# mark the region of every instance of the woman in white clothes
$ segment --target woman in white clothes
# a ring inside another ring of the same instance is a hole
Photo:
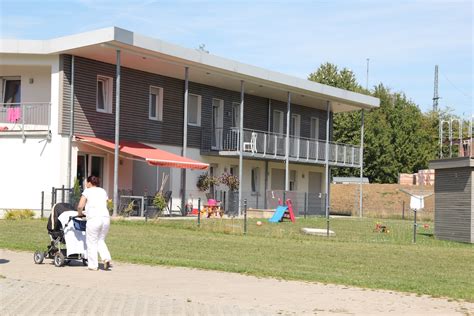
[[[105,190],[99,187],[100,183],[98,177],[94,176],[89,176],[86,181],[86,188],[83,192],[78,207],[78,214],[82,216],[84,207],[87,221],[86,230],[86,237],[88,260],[88,270],[98,270],[98,252],[103,262],[104,266],[104,270],[108,270],[110,266],[111,256],[106,244],[105,239],[109,230],[110,224],[110,216],[107,207],[107,194]]]

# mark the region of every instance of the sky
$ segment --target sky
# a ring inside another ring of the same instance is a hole
[[[189,48],[198,48],[201,44],[212,54],[299,77],[306,78],[323,63],[330,62],[341,68],[346,67],[354,72],[360,84],[366,86],[367,74],[367,59],[369,59],[369,89],[380,83],[397,92],[403,92],[424,111],[431,110],[434,85],[434,67],[439,64],[439,103],[441,108],[450,108],[455,115],[469,117],[474,113],[473,98],[474,89],[473,80],[474,67],[473,60],[473,1],[423,0],[365,0],[261,1],[154,1],[94,0],[62,1],[44,0],[40,1],[0,0],[0,38],[35,39],[47,39],[112,26],[116,26],[148,36],[157,38]]]

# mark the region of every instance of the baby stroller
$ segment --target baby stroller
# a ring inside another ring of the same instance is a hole
[[[45,258],[53,259],[55,267],[60,267],[69,264],[70,260],[82,260],[83,265],[87,265],[86,246],[86,238],[85,234],[86,226],[86,221],[83,216],[78,216],[77,210],[75,212],[73,206],[67,203],[58,203],[53,206],[47,225],[47,229],[51,239],[51,243],[47,247],[46,251],[37,250],[34,254],[34,263],[41,264]]]

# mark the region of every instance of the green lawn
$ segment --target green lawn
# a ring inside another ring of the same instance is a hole
[[[390,228],[390,233],[386,234],[373,232],[377,220],[350,218],[331,219],[331,228],[338,236],[329,238],[301,235],[300,227],[325,227],[326,222],[324,218],[298,219],[296,225],[289,222],[274,224],[264,221],[262,226],[256,226],[256,220],[249,220],[248,234],[243,236],[242,220],[203,220],[200,228],[192,221],[129,222],[121,221],[113,222],[107,241],[114,260],[126,262],[160,265],[182,266],[235,272],[286,279],[313,281],[351,285],[368,288],[397,290],[474,301],[474,245],[436,240],[432,235],[432,222],[429,228],[418,227],[417,244],[412,244],[412,221],[388,220],[379,221]],[[0,220],[0,248],[34,251],[38,248],[44,248],[49,240],[46,230],[46,220],[28,220],[12,221]]]

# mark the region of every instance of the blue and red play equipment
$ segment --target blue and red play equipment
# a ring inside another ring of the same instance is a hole
[[[295,222],[295,218],[291,201],[290,199],[287,199],[285,205],[279,205],[276,209],[273,215],[269,220],[269,222],[278,223],[276,222],[281,222],[285,219],[289,219],[291,222]]]

